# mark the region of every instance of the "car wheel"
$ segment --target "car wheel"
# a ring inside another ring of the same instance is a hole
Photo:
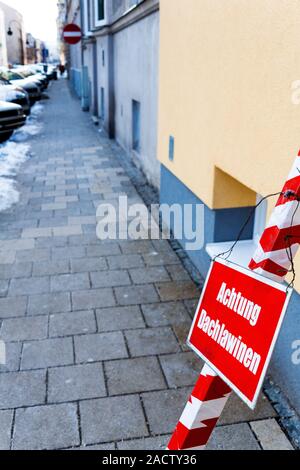
[[[0,135],[0,143],[2,143],[9,139],[13,134],[13,131],[9,131],[9,132],[1,134]]]

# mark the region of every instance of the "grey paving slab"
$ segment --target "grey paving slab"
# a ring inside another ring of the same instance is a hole
[[[108,362],[105,363],[105,370],[109,395],[118,395],[143,392],[147,391],[165,389],[166,385],[158,360],[152,356],[148,358],[142,358]]]
[[[133,254],[131,255],[107,256],[107,260],[109,267],[109,269],[116,270],[121,269],[140,268],[144,267],[144,263],[143,258],[139,255]]]
[[[163,434],[168,434],[173,432],[176,426],[189,397],[191,392],[191,388],[182,388],[184,389],[162,391],[146,393],[142,394],[142,398],[148,422],[150,427],[151,433],[158,435]]]
[[[160,362],[166,378],[169,387],[174,388],[187,386],[191,386],[195,385],[200,374],[202,368],[204,364],[195,354],[191,352],[192,353],[182,353],[163,356],[160,357]]]
[[[253,411],[245,404],[234,394],[232,394],[221,417],[219,424],[226,424],[224,425],[235,423],[248,422],[261,419],[272,418],[277,416],[276,412],[264,394],[260,395],[255,411]]]
[[[87,258],[83,259],[75,259],[71,260],[71,269],[72,273],[92,272],[103,271],[107,270],[107,264],[105,258]]]
[[[160,297],[162,301],[168,301],[189,299],[200,298],[200,292],[199,290],[192,281],[176,281],[169,283],[162,283],[156,284]]]
[[[150,253],[154,251],[153,243],[149,240],[139,240],[137,241],[128,241],[120,242],[120,246],[123,254],[145,254]]]
[[[27,298],[28,297],[25,296],[21,297],[0,298],[0,319],[24,316],[26,312],[27,306]]]
[[[71,338],[63,338],[59,339],[51,339],[24,343],[21,365],[22,370],[39,369],[50,367],[68,365],[73,364],[74,360],[73,345]]]
[[[13,418],[13,411],[12,411],[6,410],[8,411],[0,411],[0,424],[1,422],[0,429],[0,450],[9,450],[10,448],[11,435]]]
[[[121,442],[117,442],[117,449],[120,451],[165,451],[168,443],[170,441],[171,435],[165,435],[163,436],[146,438],[138,439],[134,439],[126,441]]]
[[[146,326],[142,316],[140,308],[137,306],[131,306],[129,307],[119,307],[102,309],[98,309],[96,312],[98,327],[99,332],[105,332],[122,330],[142,328]]]
[[[159,301],[157,292],[152,284],[139,286],[121,287],[115,288],[115,294],[119,305],[133,305],[150,303],[154,303]]]
[[[198,298],[191,300],[185,300],[184,303],[192,319],[193,319],[196,313],[199,302],[200,299],[196,299]]]
[[[12,265],[3,265],[5,264],[0,265],[0,279],[4,280],[6,279],[8,280],[14,278],[23,278],[30,277],[32,269],[32,263],[28,262],[29,263],[16,263]]]
[[[169,265],[171,266],[166,266],[166,268],[173,281],[188,281],[191,279],[189,274],[188,273],[183,267],[174,265]]]
[[[54,260],[69,259],[84,258],[86,255],[86,250],[84,246],[79,246],[75,247],[56,247],[52,248],[52,259]]]
[[[142,356],[175,353],[180,351],[179,345],[171,329],[166,327],[162,328],[154,328],[126,331],[125,334],[130,352],[132,356]]]
[[[7,295],[9,282],[7,281],[9,280],[0,280],[0,297],[5,297]]]
[[[92,286],[94,288],[116,287],[119,286],[131,286],[131,281],[127,272],[123,270],[124,271],[113,271],[97,272],[93,272],[90,274]]]
[[[172,328],[182,350],[185,351],[190,351],[190,349],[187,345],[187,341],[192,324],[190,320],[189,322],[183,323],[174,324]]]
[[[48,277],[35,277],[37,278],[14,279],[11,281],[9,291],[9,296],[16,296],[31,295],[48,293],[50,289],[50,281]]]
[[[0,373],[0,409],[5,409],[39,405],[45,403],[46,389],[46,371],[30,371],[26,372]]]
[[[16,261],[19,262],[37,262],[48,261],[50,258],[50,250],[47,248],[35,248],[37,249],[27,250],[22,250],[17,252],[16,257]]]
[[[72,293],[72,301],[73,309],[76,310],[92,309],[110,307],[115,306],[116,302],[113,294],[113,290],[109,288],[105,289],[98,289],[78,291]]]
[[[96,333],[97,329],[95,316],[93,311],[82,311],[70,312],[63,314],[50,314],[49,333],[49,337],[62,337],[83,334],[92,333]]]
[[[180,264],[180,261],[177,255],[173,252],[161,252],[153,251],[151,252],[143,255],[144,263],[145,261],[146,266],[162,266],[176,264]]]
[[[35,340],[46,339],[48,335],[48,319],[44,316],[40,317],[30,317],[10,319],[3,320],[2,325],[0,329],[0,338],[6,341],[16,341]]]
[[[82,439],[84,444],[89,444],[105,442],[109,442],[113,440],[119,440],[147,436],[148,432],[139,396],[134,396],[113,397],[96,400],[86,401],[80,403],[81,422],[82,432]]]
[[[80,273],[76,274],[63,274],[55,276],[52,276],[50,281],[51,285],[51,292],[57,292],[74,291],[85,290],[90,288],[90,282],[89,277],[87,273]]]
[[[55,403],[68,402],[94,398],[104,397],[107,395],[102,364],[86,364],[77,366],[54,368],[49,370],[48,381],[48,403]]]
[[[0,373],[3,372],[14,372],[19,370],[20,366],[21,357],[22,343],[7,343],[5,344],[6,352],[6,363],[4,364],[0,364]],[[2,338],[0,333],[0,335],[0,341]]]
[[[46,315],[50,314],[55,313],[67,312],[71,310],[71,295],[67,291],[62,293],[55,293],[29,296],[28,305],[28,315]]]
[[[107,333],[91,335],[87,335],[75,337],[75,347],[76,363],[88,363],[108,360],[126,358],[128,357],[128,355],[125,343],[124,338],[121,332],[115,332],[111,333]]]
[[[78,449],[78,450],[85,451],[107,451],[116,450],[116,446],[115,443],[107,443],[109,444],[95,445],[83,446]]]
[[[77,413],[77,405],[73,404],[63,404],[59,405],[55,405],[38,407],[16,410],[15,427],[13,439],[13,450],[53,450],[62,448],[66,448],[80,444],[79,427]]]
[[[207,450],[261,450],[261,449],[257,441],[248,424],[243,423],[240,424],[224,426],[216,428],[207,446]]]
[[[129,272],[134,284],[144,284],[158,282],[166,282],[171,280],[170,276],[164,267],[160,266],[161,267],[152,267],[136,269],[131,269]]]
[[[250,423],[252,431],[254,432],[261,445],[264,450],[278,450],[276,451],[285,450],[293,450],[293,447],[275,419],[269,419],[265,420],[257,421]]]
[[[142,309],[146,322],[149,327],[154,327],[165,326],[190,322],[190,318],[187,312],[187,310],[183,302],[179,301],[177,302],[172,302],[158,303],[146,305],[142,305]]]
[[[69,262],[70,261],[62,259],[64,260],[58,260],[45,262],[35,263],[33,265],[33,276],[46,276],[51,275],[64,274],[69,273],[70,269]]]
[[[121,254],[121,252],[118,244],[113,242],[109,243],[103,243],[99,245],[88,246],[87,249],[87,256],[90,257],[100,257],[113,255],[117,255]]]

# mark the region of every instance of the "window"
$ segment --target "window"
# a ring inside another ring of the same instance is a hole
[[[141,119],[140,114],[140,110],[141,106],[139,102],[134,100],[132,102],[132,144],[133,150],[134,150],[139,153],[140,153],[141,148],[140,143],[140,135],[141,125],[140,121]]]
[[[83,12],[84,20],[84,33],[86,34],[90,33],[91,29],[91,1],[89,0],[84,0],[84,14]]]
[[[104,26],[106,23],[106,1],[104,0],[94,0],[95,4],[95,26],[97,27]]]
[[[237,243],[229,259],[231,261],[247,268],[251,258],[257,248],[257,244],[262,234],[265,229],[267,216],[268,206],[267,201],[265,201],[255,210],[255,215],[253,233],[253,238],[248,240],[242,240]],[[234,240],[229,242],[210,243],[206,245],[206,250],[212,260],[221,253],[225,253],[233,246]],[[257,195],[257,203],[259,203],[262,199],[261,195]],[[243,221],[241,221],[242,226]]]

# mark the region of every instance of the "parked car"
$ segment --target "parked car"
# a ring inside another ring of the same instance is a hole
[[[0,142],[4,142],[5,140],[9,139],[15,130],[23,126],[26,120],[26,115],[25,115],[22,107],[18,104],[0,101]]]
[[[0,66],[0,78],[10,82],[13,85],[22,87],[29,95],[30,104],[33,105],[37,101],[41,100],[41,90],[37,83],[33,81],[26,79],[19,74],[9,69],[4,68]]]
[[[23,89],[10,84],[9,82],[5,80],[0,78],[0,100],[18,104],[23,108],[24,113],[28,116],[30,113],[30,105],[29,96],[27,92]]]
[[[24,79],[27,79],[36,82],[40,87],[42,91],[46,90],[48,86],[49,82],[48,78],[44,75],[41,73],[36,73],[36,71],[29,66],[21,66],[11,70],[21,75]]]
[[[38,64],[34,64],[30,67],[36,71],[36,73],[40,73],[44,75],[49,79],[47,80],[57,80],[57,71],[55,67],[53,65],[49,64],[40,63]]]

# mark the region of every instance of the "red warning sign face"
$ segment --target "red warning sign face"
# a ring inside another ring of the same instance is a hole
[[[223,379],[250,407],[254,409],[271,357],[291,294],[284,285],[276,283],[239,266],[221,260],[213,262],[200,300],[188,341],[189,346],[209,365],[220,375]]]

